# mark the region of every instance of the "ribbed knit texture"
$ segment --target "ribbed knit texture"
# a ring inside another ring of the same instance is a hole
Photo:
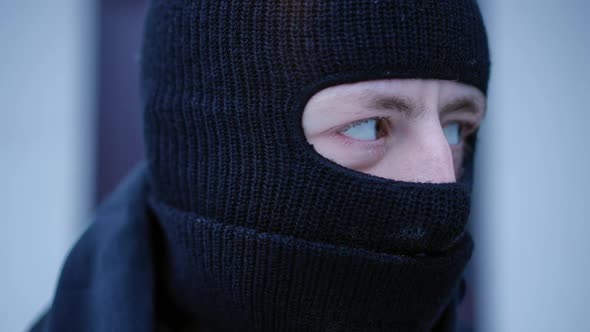
[[[457,293],[458,284],[464,265],[470,257],[472,245],[470,236],[462,237],[454,247],[443,255],[416,257],[401,255],[393,255],[357,248],[303,240],[298,238],[258,232],[254,230],[210,221],[156,203],[157,216],[161,219],[171,255],[168,268],[172,271],[164,278],[175,306],[202,324],[213,327],[215,331],[430,331],[443,310]]]
[[[386,78],[424,78],[454,80],[472,85],[486,93],[489,70],[489,58],[484,27],[476,4],[470,0],[390,1],[329,0],[319,1],[153,1],[146,26],[143,57],[143,84],[146,140],[152,207],[165,235],[164,246],[168,256],[163,286],[179,309],[221,331],[260,331],[429,330],[452,299],[464,266],[471,255],[471,241],[465,230],[470,204],[467,184],[421,184],[398,182],[351,171],[321,157],[306,140],[301,125],[302,110],[310,97],[323,88],[343,83]]]

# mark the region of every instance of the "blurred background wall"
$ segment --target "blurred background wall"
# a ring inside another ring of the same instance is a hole
[[[477,249],[479,314],[477,318],[482,331],[590,331],[590,137],[590,0],[484,0],[483,5],[492,48],[493,73],[489,97],[489,112],[482,137],[478,164],[480,176],[476,217],[478,229]]]
[[[94,208],[142,156],[138,77],[139,46],[146,0],[96,0],[16,1],[0,0],[0,298],[0,331],[22,331],[50,305],[60,268],[70,247],[90,221]]]
[[[0,331],[21,331],[38,315],[51,299],[61,265],[67,251],[85,224],[91,207],[94,166],[94,96],[95,92],[94,63],[95,54],[94,5],[93,1],[75,0],[38,1],[32,0],[7,1],[0,0]]]
[[[590,27],[585,16],[590,16],[590,2],[583,0],[481,0],[490,38],[493,65],[488,114],[480,139],[473,225],[476,237],[476,251],[470,273],[476,280],[464,309],[466,328],[481,331],[590,331],[590,285],[590,261],[585,255],[590,252],[590,227],[585,206],[589,205],[590,135],[587,129],[590,118],[585,96],[590,84]],[[23,331],[51,301],[59,270],[69,248],[88,223],[96,203],[103,199],[142,155],[138,81],[139,45],[146,0],[59,0],[48,2],[25,0],[14,2],[0,0],[0,331]]]

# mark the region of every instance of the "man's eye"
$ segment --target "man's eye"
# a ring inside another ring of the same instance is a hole
[[[461,124],[457,123],[456,121],[445,126],[443,129],[445,135],[449,144],[451,145],[455,145],[460,143],[461,139],[461,131],[462,127]]]
[[[385,133],[384,123],[384,119],[378,118],[374,119],[368,119],[359,121],[352,124],[345,129],[341,133],[351,138],[359,140],[368,141],[376,140],[382,137]]]

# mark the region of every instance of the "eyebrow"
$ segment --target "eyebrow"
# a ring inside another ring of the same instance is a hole
[[[440,113],[442,115],[458,110],[464,110],[474,114],[482,113],[484,110],[480,108],[479,104],[475,100],[474,98],[467,96],[464,96],[456,98],[449,103],[444,106]]]
[[[420,116],[424,111],[423,105],[418,104],[414,102],[410,99],[406,97],[389,95],[377,95],[371,94],[367,96],[369,103],[369,107],[378,110],[395,111],[403,113],[409,119],[414,119]]]
[[[414,119],[420,116],[424,111],[424,106],[418,103],[414,102],[409,98],[401,96],[376,94],[369,93],[365,96],[368,101],[368,106],[373,109],[379,110],[394,111],[403,113],[409,119]],[[458,110],[464,110],[476,114],[483,112],[475,99],[469,96],[461,96],[446,104],[442,109],[440,113],[442,115]]]

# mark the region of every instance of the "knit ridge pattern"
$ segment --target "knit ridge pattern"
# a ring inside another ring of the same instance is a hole
[[[485,30],[476,2],[467,0],[364,1],[350,0],[286,1],[154,0],[148,15],[142,61],[144,118],[150,187],[150,206],[164,233],[163,244],[168,272],[163,278],[167,295],[179,309],[223,331],[380,330],[430,330],[453,300],[463,268],[471,255],[472,241],[464,229],[469,216],[470,198],[466,183],[438,184],[399,182],[367,175],[340,166],[318,155],[305,138],[301,124],[303,108],[311,96],[329,86],[375,79],[400,78],[447,79],[475,86],[486,94],[489,71],[489,58]]]

